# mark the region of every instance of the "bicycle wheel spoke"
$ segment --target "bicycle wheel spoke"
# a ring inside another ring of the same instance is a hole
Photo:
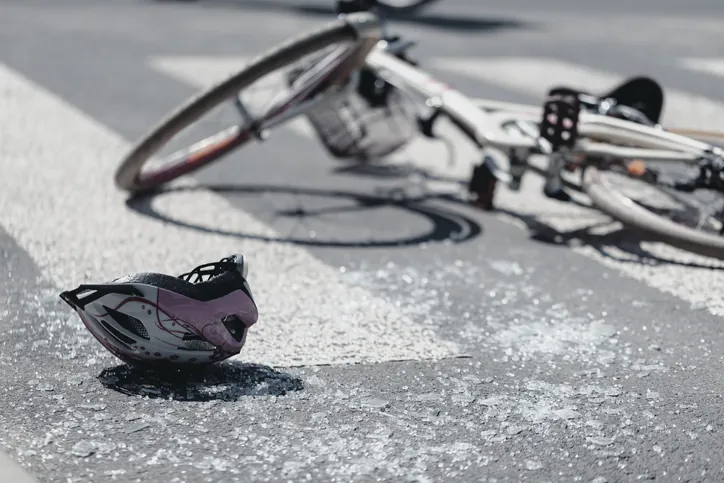
[[[306,114],[312,105],[306,101],[312,93],[323,99],[330,93],[325,88],[337,83],[355,65],[346,62],[352,54],[363,54],[374,46],[374,41],[379,39],[379,20],[372,15],[359,13],[335,20],[326,27],[295,38],[262,55],[222,82],[216,83],[187,101],[138,141],[121,163],[115,174],[116,186],[133,193],[155,188],[200,168],[228,154],[251,139],[264,140],[269,130],[297,116]],[[282,83],[282,88],[268,90],[274,94],[260,102],[249,102],[242,96],[254,92],[254,86],[276,77],[288,80],[287,71],[309,57],[320,60],[321,64],[312,64],[313,69],[296,84],[288,82]],[[330,48],[339,54],[335,58],[327,55]],[[228,136],[231,126],[235,126],[238,132]]]

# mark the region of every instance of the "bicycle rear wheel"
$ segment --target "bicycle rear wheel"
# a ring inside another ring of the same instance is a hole
[[[115,174],[115,183],[121,189],[133,193],[151,190],[209,164],[261,135],[264,131],[305,113],[324,101],[325,97],[339,91],[353,70],[362,65],[367,54],[379,40],[381,34],[377,17],[369,13],[355,13],[343,17],[316,31],[294,38],[258,57],[236,73],[190,99],[160,122],[136,143],[120,164]],[[155,155],[178,135],[226,101],[236,97],[236,106],[244,119],[241,124],[234,125],[225,120],[225,128],[169,155],[157,157],[157,165],[149,169],[143,169]],[[257,81],[285,68],[293,67],[292,72],[283,73],[285,89],[275,90],[273,102],[261,107],[261,112],[251,113],[241,100],[241,96]]]
[[[690,252],[705,256],[724,260],[724,234],[720,233],[722,229],[721,215],[724,205],[718,206],[689,194],[681,193],[658,182],[647,181],[628,175],[622,170],[600,170],[593,166],[586,166],[583,175],[583,188],[598,209],[619,221],[628,228],[653,239]],[[719,201],[723,201],[719,195]]]

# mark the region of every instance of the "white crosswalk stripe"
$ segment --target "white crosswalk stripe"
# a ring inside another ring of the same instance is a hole
[[[227,57],[158,57],[149,59],[149,66],[175,79],[198,88],[204,88],[240,70],[249,61],[251,57],[237,56],[229,56]],[[309,138],[313,136],[312,126],[303,118],[298,118],[286,123],[281,127]]]
[[[251,261],[250,281],[260,308],[260,323],[253,329],[240,359],[272,365],[332,364],[415,359],[436,359],[460,354],[457,345],[435,337],[426,327],[410,319],[400,308],[361,288],[340,282],[338,270],[317,260],[305,250],[290,246],[207,234],[151,220],[125,208],[125,196],[111,184],[116,163],[129,147],[117,134],[9,68],[0,64],[0,197],[1,222],[6,231],[18,241],[59,288],[68,289],[80,284],[109,280],[126,273],[145,271],[180,273],[200,263],[215,260],[235,252],[243,252]],[[180,214],[203,225],[248,227],[252,232],[275,236],[275,232],[248,214],[230,207],[223,198],[209,192],[197,191],[190,194],[175,194],[158,198],[154,207],[172,216]]]
[[[721,265],[720,263],[660,244],[646,242],[641,246],[651,254],[672,262],[652,265],[631,262],[636,257],[613,246],[605,247],[603,252],[588,246],[576,247],[576,251],[660,290],[674,295],[694,305],[707,307],[712,313],[724,316],[724,280],[717,271],[704,267]],[[479,59],[473,58],[447,59],[430,59],[426,64],[449,72],[454,75],[463,75],[541,98],[551,86],[563,84],[590,90],[607,90],[624,79],[626,75],[604,72],[554,59],[520,58]],[[561,232],[566,232],[588,228],[601,234],[621,227],[597,211],[550,200],[541,195],[542,181],[539,177],[530,177],[525,180],[524,190],[514,193],[504,188],[499,190],[498,206],[522,215],[533,215],[540,221]],[[465,179],[481,156],[454,130],[448,126],[441,131],[444,136],[453,140],[457,148],[457,163],[451,168],[445,161],[447,153],[442,143],[418,140],[406,149],[405,153],[396,155],[396,161],[410,161],[437,174]],[[671,126],[708,129],[721,125],[724,131],[724,104],[664,86],[666,95],[664,121]],[[243,64],[243,58],[157,58],[151,63],[181,80],[200,88],[206,87]],[[517,218],[500,215],[509,221],[522,225]],[[465,93],[476,98],[485,94],[480,92]],[[296,126],[295,131],[303,134],[307,129]],[[690,264],[699,265],[703,268],[691,268]]]
[[[342,283],[334,270],[301,249],[206,234],[160,224],[126,210],[122,195],[112,187],[112,173],[116,162],[128,147],[118,135],[5,66],[0,69],[0,127],[3,137],[0,166],[5,174],[0,180],[0,207],[3,227],[20,242],[58,287],[67,288],[82,282],[109,279],[123,273],[152,270],[174,273],[236,251],[253,254],[252,285],[265,312],[241,358],[273,365],[340,363],[449,357],[460,354],[456,344],[437,339],[395,307],[368,292]],[[469,59],[434,59],[426,64],[529,94],[540,95],[551,85],[564,83],[594,89],[607,88],[626,77],[553,60],[511,58],[487,60]],[[627,261],[628,256],[609,246],[606,256],[587,246],[575,250],[659,289],[724,315],[724,282],[716,271],[666,264],[647,266]],[[561,232],[590,226],[606,219],[597,212],[554,202],[540,196],[540,179],[530,178],[520,193],[501,190],[497,204],[513,212],[532,215]],[[178,213],[201,224],[247,226],[253,232],[273,234],[272,229],[209,192],[161,196],[155,202],[157,209],[170,214]],[[458,134],[443,126],[443,134],[453,139],[457,147],[457,163],[451,168],[443,161],[448,154],[441,142],[418,140],[395,160],[410,160],[440,174],[466,177],[479,156]],[[243,65],[245,58],[185,58],[159,57],[151,60],[150,66],[201,89]],[[702,105],[708,119],[724,119],[724,105],[696,96],[668,89],[666,117],[678,126],[697,127]],[[646,243],[645,248],[656,255],[679,262],[712,262],[668,247]],[[302,119],[289,125],[299,134],[309,136],[309,127]],[[51,203],[55,212],[67,213],[67,217],[46,217]],[[326,308],[331,300],[337,305],[332,313]],[[12,180],[28,179],[22,186]],[[68,165],[57,160],[74,160]]]
[[[718,76],[724,77],[724,58],[684,58],[679,63],[680,65],[688,69]]]
[[[251,58],[243,56],[211,57],[155,57],[148,60],[148,66],[174,78],[195,86],[208,86],[242,69]]]
[[[552,87],[563,84],[571,87],[592,91],[607,90],[627,77],[641,74],[640,72],[612,73],[593,68],[556,59],[512,57],[482,59],[456,58],[435,59],[429,63],[461,75],[469,76],[540,98]],[[668,127],[698,129],[713,131],[724,131],[724,104],[704,97],[663,86],[665,90],[665,103],[661,121]],[[470,93],[478,97],[482,93]]]

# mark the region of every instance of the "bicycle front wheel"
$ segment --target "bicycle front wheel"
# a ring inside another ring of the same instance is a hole
[[[339,91],[347,81],[351,72],[363,64],[365,57],[381,38],[378,18],[371,13],[356,13],[342,17],[319,30],[294,38],[255,59],[236,73],[190,99],[160,122],[136,143],[120,164],[115,174],[115,183],[120,189],[133,193],[151,190],[209,164],[254,139],[261,138],[262,133],[306,112],[323,101],[325,97]],[[271,90],[272,99],[267,102],[258,102],[261,96],[252,88],[257,81],[281,80],[280,85]],[[210,121],[208,114],[222,106],[234,109],[235,121],[229,119]],[[181,146],[168,154],[159,154],[162,149],[174,144]],[[185,138],[199,139],[199,131],[203,131],[201,141],[193,142]]]
[[[583,188],[596,207],[630,229],[657,241],[700,255],[724,260],[724,233],[722,229],[724,202],[720,193],[709,192],[710,197],[705,193],[682,193],[659,179],[646,181],[638,176],[633,176],[625,169],[598,169],[593,166],[586,166],[583,175]],[[680,171],[693,168],[684,164],[671,167]],[[673,172],[674,176],[682,174]]]

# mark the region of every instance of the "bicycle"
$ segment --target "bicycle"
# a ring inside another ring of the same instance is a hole
[[[271,129],[298,116],[306,116],[326,150],[335,158],[359,160],[382,158],[400,149],[418,133],[433,138],[435,122],[443,115],[483,152],[483,160],[474,170],[468,186],[472,202],[484,209],[493,209],[496,184],[502,182],[517,190],[534,154],[548,157],[546,196],[566,200],[561,187],[564,172],[580,172],[581,187],[596,208],[628,227],[675,247],[724,260],[724,210],[701,217],[693,228],[665,218],[667,214],[682,216],[695,208],[697,203],[678,195],[702,189],[724,194],[724,149],[691,136],[666,130],[656,123],[663,103],[663,92],[653,79],[632,79],[612,91],[615,95],[597,97],[565,87],[553,88],[542,107],[504,103],[486,99],[471,99],[422,70],[406,53],[416,43],[386,34],[384,21],[371,11],[369,0],[360,0],[359,11],[344,14],[319,30],[295,38],[260,56],[237,73],[187,101],[140,140],[121,163],[114,178],[118,187],[132,193],[151,190],[211,163],[251,140],[265,140]],[[243,122],[190,146],[170,158],[163,167],[143,173],[144,164],[174,136],[219,105],[231,99]],[[253,115],[242,97],[247,86],[281,67],[293,67],[282,78],[289,93],[279,92],[261,115]],[[633,199],[645,191],[640,188],[624,193],[612,180],[641,184],[678,203],[674,208],[661,209]],[[678,163],[695,167],[696,175],[668,181],[665,171],[648,161],[664,165]],[[653,98],[638,97],[630,82],[648,85]],[[508,159],[508,168],[499,165],[500,159]],[[312,61],[298,62],[311,53]]]

